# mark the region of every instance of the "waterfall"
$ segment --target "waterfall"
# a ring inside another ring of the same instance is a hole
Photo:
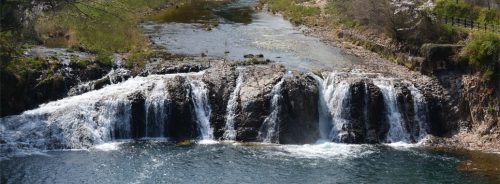
[[[0,140],[7,142],[0,146],[0,150],[6,147],[18,149],[52,149],[69,148],[73,149],[84,148],[118,139],[132,139],[132,121],[133,117],[132,108],[134,94],[142,94],[145,103],[140,106],[144,107],[144,117],[145,130],[144,135],[148,137],[164,137],[166,124],[168,119],[169,97],[166,91],[165,83],[177,76],[186,74],[169,74],[167,75],[152,75],[145,77],[135,77],[121,83],[109,85],[101,89],[92,91],[45,104],[36,109],[26,111],[22,114],[0,118]],[[203,84],[192,80],[194,99],[198,100],[202,97],[206,100],[207,89],[202,90]],[[192,76],[203,74],[203,71],[188,75]],[[201,105],[207,105],[205,100]],[[202,94],[201,97],[195,94]]]
[[[423,139],[427,134],[428,128],[427,124],[428,120],[428,113],[427,103],[424,97],[420,91],[412,84],[410,86],[409,84],[409,89],[413,98],[414,117],[414,119],[418,124],[418,136],[417,141],[419,141]]]
[[[324,91],[326,90],[323,79],[316,75],[312,74],[311,75],[316,81],[318,86],[319,96],[318,102],[319,122],[319,127],[320,137],[322,141],[325,140],[330,140],[329,135],[332,128],[332,118],[330,113],[330,109],[328,107],[326,97]]]
[[[349,118],[350,120],[349,108],[350,110],[350,84],[340,75],[336,73],[332,73],[323,81],[318,76],[313,76],[318,83],[319,91],[320,96],[318,105],[319,107],[319,120],[320,136],[322,140],[334,141],[335,142],[340,142],[340,138],[344,135],[340,132],[344,129],[349,129],[350,123]]]
[[[329,135],[329,139],[336,142],[340,142],[340,135],[341,137],[340,131],[350,124],[349,117],[349,100],[350,95],[349,94],[349,89],[350,91],[349,85],[346,81],[342,81],[333,89],[333,85],[331,85],[330,90],[327,90],[327,94],[328,104],[331,109],[331,113],[333,125]]]
[[[329,118],[325,123],[332,123],[329,125],[320,125],[321,128],[327,128],[320,131],[325,132],[322,138],[327,139],[331,141],[340,142],[339,134],[342,129],[349,124],[348,112],[349,108],[349,89],[349,83],[336,73],[331,73],[327,78],[323,85],[324,86],[323,93],[324,99],[326,103],[327,109],[321,111],[325,112],[320,119],[324,119]]]
[[[364,84],[364,89],[363,106],[363,118],[365,129],[365,135],[369,134],[368,133],[369,121],[370,120],[369,117],[369,94],[370,96],[369,92],[368,85],[365,79]]]
[[[191,95],[194,107],[194,110],[196,118],[198,129],[200,133],[200,138],[203,140],[213,140],[213,131],[210,125],[210,121],[211,109],[208,97],[209,90],[206,87],[205,83],[199,80],[190,80],[191,91]]]
[[[239,70],[238,77],[236,81],[236,85],[233,92],[231,93],[226,110],[227,115],[226,116],[225,133],[224,131],[223,138],[225,140],[235,140],[236,138],[236,134],[235,125],[234,127],[235,122],[236,112],[238,105],[239,94],[244,80],[244,71]]]
[[[99,83],[104,84],[102,83],[116,84],[120,82],[126,81],[131,75],[130,71],[123,68],[118,68],[116,69],[111,69],[106,75],[101,78],[96,80],[83,83],[71,88],[68,92],[68,96],[73,96],[82,94],[90,91],[95,90],[97,84]]]
[[[319,94],[318,106],[319,116],[319,129],[321,141],[350,142],[353,136],[363,136],[361,132],[365,132],[364,136],[376,137],[376,134],[384,134],[384,132],[379,132],[382,125],[378,124],[379,120],[375,119],[371,121],[370,103],[377,103],[377,101],[371,97],[369,83],[373,83],[379,89],[383,99],[383,105],[385,109],[385,117],[384,121],[388,122],[389,129],[386,136],[386,142],[405,142],[407,143],[420,140],[427,134],[428,128],[427,126],[428,116],[427,104],[425,98],[413,84],[407,81],[400,81],[390,78],[385,78],[377,74],[355,73],[340,73],[332,72],[324,80],[318,76],[311,74],[318,84]],[[412,104],[397,104],[407,102],[398,102],[397,98],[398,94],[396,89],[401,88],[398,86],[406,86],[411,93]],[[361,81],[365,91],[356,92],[361,94],[363,99],[354,99],[359,107],[350,107],[356,104],[351,104],[352,97],[351,84],[360,84]],[[399,105],[404,106],[409,105],[413,107],[413,112],[400,112]],[[357,119],[351,113],[351,108],[363,110],[364,112],[357,114],[364,117]],[[402,114],[413,114],[412,122],[406,122]],[[409,130],[406,129],[405,123],[409,123]],[[358,123],[353,126],[353,122]],[[360,124],[356,121],[362,121]],[[357,133],[352,132],[355,129]]]
[[[260,130],[258,134],[259,139],[266,143],[279,143],[279,120],[279,116],[281,112],[281,105],[283,96],[282,95],[282,86],[284,82],[285,78],[285,76],[283,76],[279,82],[272,88],[271,93],[271,112],[265,119],[260,128]]]
[[[387,133],[386,141],[391,143],[400,142],[409,142],[409,137],[403,125],[403,121],[401,115],[397,106],[396,94],[394,85],[392,81],[388,80],[375,80],[374,83],[381,91],[384,99],[384,103],[387,111],[387,119],[390,125],[388,135]]]
[[[156,84],[152,90],[146,95],[147,97],[144,104],[145,112],[145,123],[146,121],[145,133],[146,137],[161,137],[165,135],[165,127],[167,122],[168,114],[168,106],[169,102],[168,99],[168,95],[165,83],[160,82]]]

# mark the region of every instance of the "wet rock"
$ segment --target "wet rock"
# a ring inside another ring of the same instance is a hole
[[[278,83],[283,76],[285,70],[283,66],[279,65],[273,65],[269,66],[255,66],[249,67],[245,70],[246,82],[242,85],[240,93],[240,107],[241,111],[236,115],[236,129],[237,135],[236,139],[239,141],[257,141],[257,136],[260,128],[264,120],[270,113],[270,101],[271,97],[270,93],[274,85]]]
[[[170,115],[166,130],[167,134],[167,137],[180,140],[196,138],[198,134],[197,129],[193,107],[191,96],[189,81],[185,77],[179,76],[175,76],[173,80],[167,83],[167,89],[169,94],[171,98],[170,110],[168,114]]]
[[[179,73],[183,73],[198,72],[209,68],[209,66],[203,65],[185,64],[183,65],[179,65],[167,67],[163,67],[160,71],[156,72],[152,72],[155,74],[168,74]]]
[[[144,107],[145,99],[143,95],[139,93],[134,93],[130,98],[132,102],[131,105],[131,137],[134,139],[145,137],[146,133],[145,129],[146,127],[146,123],[145,118],[146,116]]]
[[[203,76],[203,80],[207,86],[209,90],[209,98],[212,111],[212,115],[210,119],[211,125],[214,130],[214,136],[217,140],[223,136],[225,129],[224,129],[226,121],[226,110],[229,98],[236,85],[236,77],[237,79],[236,69],[233,67],[217,67],[207,71]]]
[[[313,78],[301,73],[295,72],[291,75],[293,76],[286,77],[282,88],[283,102],[283,109],[279,134],[279,142],[282,144],[303,144],[316,142],[319,138],[319,127],[318,123],[319,119],[318,112],[318,103],[319,93],[316,81]]]
[[[368,94],[366,94],[365,83],[364,81],[357,81],[350,85],[350,95],[351,95],[349,104],[350,112],[349,110],[350,119],[349,117],[350,122],[343,127],[341,133],[345,137],[341,137],[341,141],[345,143],[364,143],[364,133],[366,129],[366,124],[365,123],[367,120],[367,114],[365,110],[365,104],[369,98]]]
[[[399,111],[401,115],[401,119],[403,122],[403,129],[410,135],[410,139],[412,142],[416,142],[418,138],[420,128],[414,117],[415,117],[415,112],[416,114],[413,104],[413,100],[414,100],[408,87],[400,83],[397,84],[400,86],[396,86],[396,97],[398,108]]]
[[[242,57],[249,59],[247,58],[252,58],[256,57],[252,54],[247,54]]]
[[[366,85],[368,94],[364,94],[368,96],[368,97],[364,103],[366,103],[369,113],[365,114],[366,120],[367,121],[366,125],[366,129],[364,135],[364,143],[378,143],[382,142],[385,138],[389,129],[389,125],[385,120],[386,109],[385,108],[383,95],[380,89],[372,83],[367,81]]]

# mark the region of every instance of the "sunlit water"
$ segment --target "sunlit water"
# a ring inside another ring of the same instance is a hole
[[[71,151],[52,151],[39,155],[20,157],[14,157],[0,162],[0,183],[496,183],[493,179],[469,173],[458,172],[455,168],[462,158],[458,158],[445,154],[414,147],[401,147],[339,144],[330,143],[314,145],[276,145],[225,143],[214,143],[183,146],[177,146],[172,143],[150,141],[137,143],[116,143],[101,145],[89,150]]]
[[[213,7],[210,6],[201,8],[198,6],[193,7],[201,10],[212,9],[217,12],[228,12],[225,17],[214,15],[221,23],[207,31],[206,27],[207,23],[205,21],[195,20],[188,21],[184,19],[178,20],[174,20],[170,17],[164,17],[165,23],[151,22],[144,24],[145,32],[150,35],[153,43],[160,46],[173,53],[199,56],[203,53],[208,56],[224,57],[233,60],[244,60],[244,55],[251,54],[257,55],[262,53],[265,58],[278,62],[292,69],[305,70],[330,69],[348,67],[354,64],[359,63],[356,57],[344,54],[341,49],[331,46],[314,37],[304,35],[300,28],[294,26],[288,21],[279,16],[266,12],[255,12],[248,15],[250,20],[249,22],[240,22],[228,20],[228,17],[237,17],[239,11],[233,11],[234,7],[239,7],[241,8],[236,10],[246,11],[248,10],[240,7],[249,7],[252,3],[241,0],[228,5]],[[199,16],[194,18],[206,18],[210,16]],[[185,13],[191,15],[194,13],[190,11]]]

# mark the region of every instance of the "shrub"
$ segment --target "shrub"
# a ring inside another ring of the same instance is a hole
[[[493,77],[497,77],[498,73],[498,65],[500,57],[500,36],[497,34],[485,32],[474,32],[471,36],[464,49],[462,53],[462,56],[467,59],[470,65],[483,71],[484,73],[483,77],[487,80],[493,79]]]
[[[500,17],[500,12],[496,9],[490,9],[472,5],[468,3],[463,0],[455,1],[457,0],[439,0],[435,2],[434,13],[440,16],[456,17],[463,18],[471,19],[479,23],[484,24],[486,23],[491,24],[498,24]]]

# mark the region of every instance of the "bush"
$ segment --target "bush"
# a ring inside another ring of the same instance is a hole
[[[435,4],[434,12],[442,16],[457,17],[475,19],[477,18],[477,12],[475,11],[474,10],[473,6],[469,4],[462,0],[459,0],[458,3],[454,0],[437,0]]]
[[[4,32],[0,32],[0,67],[3,67],[9,63],[13,58],[17,57],[22,54],[22,49],[19,45],[16,39],[16,35],[14,32],[10,31],[6,31]]]
[[[492,33],[484,32],[474,32],[471,36],[464,49],[461,55],[467,60],[470,65],[483,71],[485,80],[493,79],[493,77],[498,77],[498,65],[500,57],[500,36],[496,34]]]
[[[486,23],[491,24],[498,24],[500,17],[500,12],[496,9],[490,9],[472,5],[468,3],[463,0],[455,1],[457,0],[438,0],[435,4],[434,13],[440,16],[455,17],[471,19],[479,23],[484,24]]]

